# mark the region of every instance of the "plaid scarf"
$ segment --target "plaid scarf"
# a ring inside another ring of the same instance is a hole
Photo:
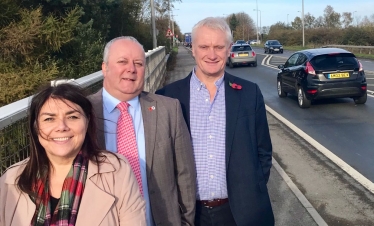
[[[51,209],[48,179],[44,185],[41,179],[39,180],[36,187],[37,195],[36,199],[32,200],[36,203],[36,209],[30,226],[74,226],[77,218],[80,203],[84,188],[87,175],[88,161],[89,160],[85,159],[80,151],[74,160],[71,168],[67,176],[64,181],[59,202],[51,217]]]

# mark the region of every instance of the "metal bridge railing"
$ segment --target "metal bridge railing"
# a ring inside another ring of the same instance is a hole
[[[0,176],[4,172],[6,168],[13,164],[26,158],[29,156],[29,142],[27,128],[27,112],[32,95],[31,96],[0,108]],[[164,78],[168,56],[165,47],[161,46],[146,52],[146,69],[144,90],[150,92],[155,92],[160,86]],[[101,71],[74,80],[74,83],[79,85],[87,90],[87,93],[91,94],[96,92],[103,87],[102,86],[103,75]]]

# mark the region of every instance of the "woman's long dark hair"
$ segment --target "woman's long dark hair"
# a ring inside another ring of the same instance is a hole
[[[41,109],[48,99],[50,98],[63,101],[68,104],[67,100],[81,107],[83,111],[82,113],[87,118],[88,122],[87,132],[82,147],[83,156],[93,161],[98,164],[102,161],[102,155],[97,142],[95,115],[91,102],[87,99],[84,90],[76,85],[66,83],[55,86],[48,86],[42,87],[38,93],[32,98],[28,112],[28,126],[30,145],[29,149],[30,151],[30,156],[25,168],[19,177],[17,182],[19,189],[33,197],[35,197],[35,191],[38,179],[41,179],[45,183],[48,177],[50,170],[50,162],[44,148],[40,143],[38,137],[39,132],[38,117]]]

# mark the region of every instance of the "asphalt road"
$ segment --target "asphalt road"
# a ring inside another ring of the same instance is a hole
[[[296,96],[289,96],[286,98],[279,98],[277,94],[276,85],[276,81],[277,69],[260,64],[266,55],[262,54],[257,50],[259,67],[237,67],[232,69],[228,68],[226,70],[230,73],[257,83],[260,87],[263,93],[266,104],[325,147],[363,175],[374,183],[374,140],[370,136],[374,131],[374,120],[371,119],[374,117],[374,96],[369,96],[366,105],[355,105],[353,100],[349,98],[345,98],[322,100],[317,101],[308,109],[302,109],[298,107]],[[285,53],[282,55],[286,56],[292,53]]]

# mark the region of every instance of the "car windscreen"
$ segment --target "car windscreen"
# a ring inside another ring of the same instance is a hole
[[[340,53],[336,54],[330,54],[320,55],[313,58],[312,58],[311,62],[313,66],[316,70],[352,70],[359,67],[358,63],[356,59],[353,54],[347,53]]]
[[[250,51],[253,49],[249,46],[248,45],[244,46],[233,46],[232,48],[232,52],[245,51]]]
[[[271,45],[280,45],[280,42],[278,41],[272,41],[268,43]]]

